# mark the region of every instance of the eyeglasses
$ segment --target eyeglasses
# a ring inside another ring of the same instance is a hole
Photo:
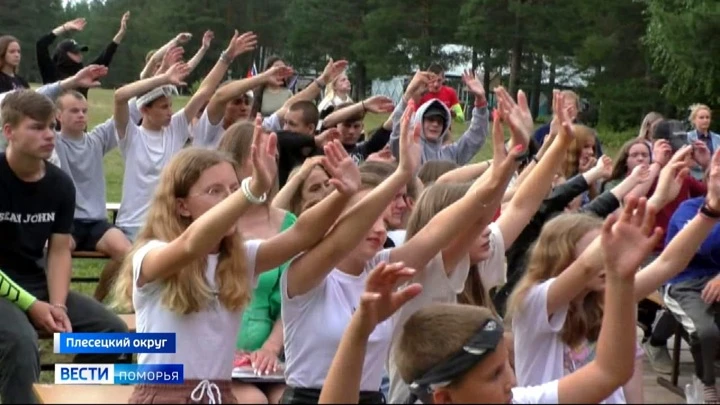
[[[240,189],[239,185],[234,186],[229,188],[227,187],[217,185],[209,188],[203,191],[191,194],[189,196],[206,196],[211,198],[214,200],[223,200],[232,194],[236,191]]]

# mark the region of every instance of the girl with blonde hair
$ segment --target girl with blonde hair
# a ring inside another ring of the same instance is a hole
[[[151,203],[147,220],[121,270],[116,285],[116,297],[118,306],[134,308],[137,318],[137,331],[141,333],[171,332],[177,336],[176,352],[172,354],[139,354],[138,364],[183,364],[185,382],[181,385],[137,385],[130,403],[185,403],[189,401],[217,403],[238,403],[230,389],[235,343],[243,313],[259,275],[280,265],[318,242],[335,220],[358,187],[357,172],[351,159],[342,153],[342,146],[337,143],[325,146],[327,158],[323,162],[334,175],[335,192],[311,210],[291,228],[267,240],[243,240],[237,220],[253,206],[264,202],[277,174],[275,134],[264,135],[257,117],[250,154],[253,167],[252,176],[239,181],[237,163],[221,152],[188,147],[178,153],[163,170],[158,187]]]
[[[347,103],[352,103],[353,101],[349,94],[351,90],[351,83],[345,73],[342,73],[335,78],[328,86],[325,92],[325,95],[318,105],[318,110],[322,117],[328,114],[338,106]]]
[[[530,254],[527,270],[509,299],[508,315],[512,320],[515,354],[515,368],[519,385],[540,385],[568,375],[593,360],[603,313],[603,291],[605,287],[605,276],[602,270],[602,250],[599,237],[603,220],[584,214],[564,214],[547,222]],[[635,302],[642,300],[686,267],[697,249],[712,229],[717,220],[700,213],[669,243],[661,255],[636,274],[634,290]],[[676,166],[663,169],[658,187],[650,200],[630,198],[625,213],[632,213],[634,209],[650,211],[648,217],[654,218],[656,212],[671,200],[687,171]],[[629,383],[606,399],[605,403],[642,403],[642,362],[636,362],[636,371]],[[720,152],[713,159],[713,175],[708,192],[708,201],[714,211],[720,207]],[[654,228],[654,221],[644,226]],[[639,347],[635,355],[642,355]],[[657,233],[662,233],[661,228],[655,228]]]

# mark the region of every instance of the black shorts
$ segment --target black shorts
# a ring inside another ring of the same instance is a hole
[[[107,231],[114,227],[106,220],[91,220],[77,219],[73,221],[72,236],[76,245],[75,251],[95,251],[97,244]]]

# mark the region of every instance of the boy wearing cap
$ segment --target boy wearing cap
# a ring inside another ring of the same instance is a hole
[[[58,36],[74,31],[82,31],[86,24],[85,19],[79,18],[65,23],[40,38],[36,44],[36,51],[38,64],[43,84],[51,83],[75,75],[83,66],[83,53],[88,52],[88,47],[80,44],[72,39],[65,39],[58,44],[51,58],[49,48]],[[109,66],[118,47],[125,35],[130,14],[126,11],[121,20],[121,27],[111,42],[91,64]],[[77,89],[87,98],[87,88]]]
[[[452,116],[450,110],[441,100],[433,98],[419,105],[412,125],[420,125],[420,132],[422,149],[421,158],[421,165],[428,161],[435,160],[446,160],[454,162],[460,166],[467,164],[484,145],[488,132],[488,111],[484,88],[472,73],[467,72],[463,76],[463,80],[468,88],[475,96],[475,102],[471,121],[465,133],[456,141],[449,143],[447,142],[451,136],[450,127]],[[434,74],[426,72],[418,72],[409,84],[401,101],[396,107],[392,115],[393,129],[389,144],[394,156],[398,159],[399,153],[399,128],[402,115],[409,102],[415,102],[420,100],[421,94],[433,83],[437,80]]]
[[[162,169],[168,163],[175,153],[183,148],[190,136],[189,125],[192,119],[209,100],[234,59],[241,54],[253,50],[256,43],[256,36],[252,33],[245,33],[239,36],[236,31],[228,46],[185,107],[174,113],[172,107],[172,98],[178,93],[175,86],[184,85],[183,81],[190,72],[190,67],[184,63],[177,63],[165,72],[156,76],[129,84],[116,90],[114,97],[114,119],[119,148],[125,163],[125,168],[122,187],[122,199],[116,222],[116,226],[125,233],[128,238],[133,242],[143,223]],[[137,96],[136,105],[142,116],[142,121],[139,125],[131,120],[128,101]]]

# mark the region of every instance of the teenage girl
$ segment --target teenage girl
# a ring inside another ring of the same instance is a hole
[[[337,191],[310,210],[290,229],[267,240],[243,240],[237,222],[250,207],[264,203],[277,174],[275,134],[263,134],[258,115],[251,148],[252,177],[238,179],[238,167],[234,161],[221,152],[194,148],[187,148],[178,153],[163,170],[146,222],[118,277],[115,296],[121,306],[134,308],[137,318],[137,332],[142,333],[171,332],[177,335],[177,351],[172,354],[139,354],[138,364],[183,364],[185,382],[181,385],[137,385],[131,398],[130,403],[186,403],[190,400],[200,402],[237,403],[230,389],[235,342],[243,312],[259,275],[278,266],[318,242],[335,220],[357,188],[359,176],[351,159],[342,153],[342,146],[338,143],[328,145],[325,150],[329,156],[324,162],[334,175],[333,181]]]

